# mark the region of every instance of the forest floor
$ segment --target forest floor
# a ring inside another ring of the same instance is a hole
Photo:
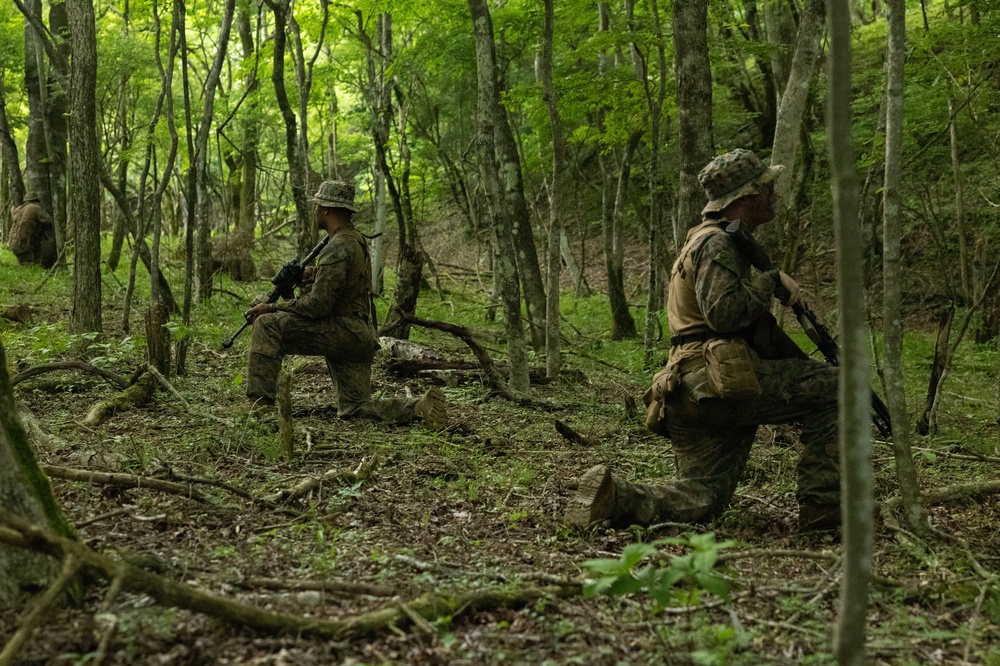
[[[604,297],[565,297],[566,375],[558,381],[534,387],[531,406],[492,397],[472,373],[436,373],[398,378],[383,355],[374,364],[374,386],[381,395],[418,394],[437,383],[448,398],[452,424],[444,431],[336,419],[332,386],[318,358],[291,358],[295,454],[286,458],[274,433],[250,419],[242,385],[247,335],[225,352],[218,343],[238,326],[244,304],[224,293],[196,309],[185,375],[169,378],[183,400],[163,390],[145,407],[117,413],[96,428],[80,423],[92,405],[118,390],[95,376],[70,371],[44,375],[18,384],[15,396],[56,439],[36,453],[44,464],[176,479],[179,475],[224,482],[258,499],[331,470],[361,473],[276,509],[216,486],[197,485],[207,502],[151,490],[51,479],[57,497],[85,546],[208,593],[287,615],[348,619],[380,608],[398,612],[402,619],[362,637],[326,640],[247,629],[207,615],[158,603],[146,594],[121,591],[101,614],[108,581],[92,581],[80,605],[54,610],[20,655],[23,664],[92,664],[102,627],[117,620],[104,664],[834,664],[831,639],[841,579],[840,544],[829,535],[801,534],[796,529],[795,475],[797,438],[793,428],[761,428],[744,478],[730,507],[710,524],[641,530],[572,530],[561,518],[579,475],[600,461],[632,480],[670,478],[674,467],[669,441],[650,434],[628,404],[639,399],[653,371],[642,368],[641,341],[609,341]],[[941,533],[919,540],[878,523],[866,653],[873,664],[1000,664],[1000,498],[975,497],[930,507],[931,521]],[[938,434],[914,439],[923,490],[996,479],[996,347],[962,345],[940,406]],[[630,544],[674,536],[682,539],[658,546],[657,566],[673,566],[706,531],[733,544],[720,550],[720,571],[731,592],[728,602],[697,586],[673,597],[662,611],[646,593],[586,598],[579,591],[587,560],[618,559]],[[73,282],[65,270],[48,280],[40,269],[17,267],[11,254],[0,253],[0,304],[31,303],[33,320],[1,331],[10,372],[66,357],[75,341],[66,331]],[[496,358],[504,357],[498,325],[487,322],[476,271],[438,265],[445,301],[433,289],[422,293],[418,315],[468,325]],[[123,291],[121,275],[105,275],[106,339],[91,351],[112,371],[127,378],[143,360],[142,335],[126,338],[119,322]],[[457,596],[500,589],[513,601],[507,605],[470,603],[429,621],[411,618],[415,599],[430,592]],[[911,411],[921,404],[934,337],[909,335],[906,353]],[[876,499],[883,501],[896,494],[891,443],[875,441]],[[413,340],[456,360],[473,360],[463,343],[443,333],[414,329]],[[14,633],[24,609],[0,611],[0,640]],[[557,419],[586,439],[573,442],[556,432]],[[326,591],[300,590],[302,581],[326,581]],[[253,290],[227,281],[222,286],[237,295]]]

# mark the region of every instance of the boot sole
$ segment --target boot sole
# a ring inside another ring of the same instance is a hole
[[[586,528],[611,517],[615,498],[613,478],[606,465],[595,465],[582,478],[578,489],[564,515],[564,522],[582,528]]]

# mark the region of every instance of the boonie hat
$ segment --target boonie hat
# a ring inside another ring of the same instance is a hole
[[[773,181],[785,168],[781,165],[767,167],[753,152],[743,149],[736,149],[715,158],[700,171],[698,179],[704,189],[709,200],[701,214],[719,211],[741,197],[760,193],[761,187]]]
[[[315,195],[310,198],[310,202],[326,208],[344,208],[354,212],[359,212],[354,203],[355,187],[347,182],[336,180],[328,180],[321,183]]]

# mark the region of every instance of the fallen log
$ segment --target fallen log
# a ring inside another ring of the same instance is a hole
[[[404,313],[400,314],[406,322],[428,328],[444,331],[461,339],[470,349],[477,360],[482,371],[487,384],[493,391],[510,399],[514,399],[513,395],[489,354],[474,338],[469,328],[446,322],[427,320]]]
[[[201,503],[206,503],[207,499],[202,495],[194,490],[191,484],[184,485],[159,479],[120,473],[110,473],[70,468],[52,465],[41,465],[42,469],[48,476],[61,479],[96,484],[110,485],[127,488],[146,488],[183,496]]]
[[[64,561],[69,555],[76,559],[81,569],[112,581],[120,580],[122,590],[148,595],[162,604],[184,608],[217,618],[232,625],[249,627],[262,632],[324,639],[343,640],[372,636],[393,627],[405,627],[413,622],[412,616],[397,605],[337,620],[280,614],[215,596],[123,562],[99,554],[79,543],[48,533],[0,509],[0,541],[11,546],[40,552]],[[467,610],[489,610],[501,607],[519,608],[545,598],[574,596],[582,593],[579,586],[526,587],[517,585],[495,589],[481,590],[460,594],[427,593],[405,604],[408,609],[428,621],[434,621],[441,617],[454,617]]]

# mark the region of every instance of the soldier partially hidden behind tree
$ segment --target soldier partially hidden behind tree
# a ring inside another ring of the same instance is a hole
[[[663,485],[638,485],[613,476],[604,464],[588,470],[567,510],[566,521],[583,527],[606,521],[613,527],[664,522],[695,522],[709,519],[725,510],[744,471],[759,424],[800,424],[803,450],[797,470],[800,529],[837,529],[840,521],[840,485],[838,448],[837,369],[802,354],[780,329],[768,311],[775,292],[785,295],[784,306],[801,303],[798,285],[787,274],[774,270],[751,277],[750,263],[726,229],[735,220],[751,232],[774,217],[774,180],[784,167],[767,167],[750,151],[736,149],[711,161],[698,176],[710,200],[703,210],[703,222],[688,232],[686,243],[673,266],[668,295],[668,317],[672,339],[668,364],[657,376],[645,400],[653,407],[646,421],[653,430],[672,437],[678,479]]]
[[[315,271],[306,269],[299,298],[275,303],[258,303],[244,313],[253,323],[252,341],[249,349],[247,395],[259,407],[274,405],[276,386],[283,357],[288,354],[324,356],[338,394],[338,416],[342,418],[358,416],[396,423],[408,423],[419,417],[430,427],[442,427],[448,423],[444,394],[434,386],[419,398],[376,400],[371,399],[371,364],[378,345],[375,337],[373,307],[370,293],[372,278],[371,264],[365,238],[352,224],[351,217],[356,210],[353,185],[339,181],[324,181],[311,201],[319,206],[319,227],[326,230],[330,240],[317,257]]]
[[[39,196],[29,193],[22,204],[12,209],[12,223],[7,243],[21,265],[36,263],[47,269],[52,267],[56,262],[57,257],[54,224],[50,215],[40,204]]]

